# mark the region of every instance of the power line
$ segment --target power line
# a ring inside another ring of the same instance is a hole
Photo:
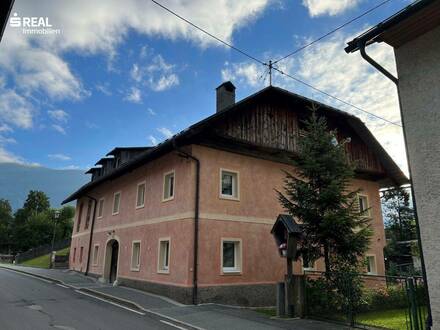
[[[155,0],[150,0],[155,4],[195,28],[228,47],[257,62],[262,65],[268,67],[268,72],[271,80],[272,69],[318,92],[336,100],[340,102],[372,116],[394,125],[401,127],[401,125],[367,111],[359,107],[330,94],[316,87],[289,74],[284,72],[280,69],[278,67],[274,67],[273,64],[281,60],[281,59],[275,62],[269,61],[269,64],[260,60],[252,55],[226,42],[200,27],[168,8],[163,5]],[[371,9],[358,17],[360,17],[391,0],[387,0],[382,3]],[[345,23],[345,25],[350,23]]]
[[[387,119],[373,113],[365,110],[351,103],[339,98],[312,85],[304,81],[289,74],[284,72],[278,68],[277,67],[273,67],[273,69],[281,74],[294,80],[297,82],[302,84],[316,91],[329,97],[358,110],[369,115],[382,120],[390,124],[400,127],[403,127],[399,124],[391,121]]]
[[[221,39],[207,31],[178,14],[155,0],[150,0],[154,3],[163,9],[175,16],[184,21],[188,24],[199,30],[209,36],[221,43],[249,58],[263,65],[267,65],[267,64],[255,57],[246,52],[241,50],[227,42]]]
[[[366,15],[382,6],[391,1],[392,0],[386,0],[371,8],[359,15],[355,17],[341,25],[330,31],[318,38],[298,48],[290,53],[279,59],[274,61],[273,64],[275,64],[295,54],[316,43],[334,33],[355,21],[361,18]]]

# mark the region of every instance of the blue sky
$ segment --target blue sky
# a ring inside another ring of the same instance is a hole
[[[21,16],[47,16],[50,24],[62,32],[58,35],[25,35],[20,28],[8,26],[0,46],[0,162],[14,162],[58,168],[88,168],[115,146],[138,146],[153,145],[215,112],[215,89],[223,80],[231,79],[237,88],[237,98],[241,99],[267,85],[260,77],[265,72],[263,67],[200,33],[149,1],[112,1],[16,0],[12,13]],[[162,0],[164,4],[212,33],[263,60],[276,59],[376,5],[379,1],[357,0],[322,0],[284,1],[280,0],[168,1]],[[332,94],[393,121],[399,121],[397,97],[394,85],[375,71],[356,54],[347,55],[343,50],[346,41],[407,5],[409,1],[393,0],[374,12],[302,52],[279,63],[280,68]],[[404,148],[400,128],[380,121],[342,105],[288,79],[274,75],[274,85],[326,102],[361,117],[399,165],[406,171]],[[371,53],[391,71],[395,70],[392,49],[384,44],[372,47]]]

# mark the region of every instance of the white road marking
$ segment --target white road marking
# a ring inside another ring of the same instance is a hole
[[[69,289],[69,287],[62,284],[57,283],[56,285],[61,287],[64,288]]]
[[[174,324],[173,323],[162,320],[158,320],[161,322],[168,325],[176,328],[182,330],[188,330],[187,328],[181,327]]]
[[[108,300],[103,299],[87,293],[79,291],[80,290],[75,290],[75,292],[82,294],[104,302],[114,305],[121,308],[132,312],[141,315],[146,315],[145,313],[138,311],[116,303]]]

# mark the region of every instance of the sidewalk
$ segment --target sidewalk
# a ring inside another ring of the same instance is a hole
[[[101,283],[97,280],[69,270],[52,270],[10,265],[0,264],[1,267],[33,275],[62,284],[99,297],[113,301],[126,306],[173,320],[197,329],[257,330],[293,329],[302,330],[325,330],[350,329],[341,325],[305,319],[281,319],[271,318],[250,309],[213,304],[191,305],[184,305],[167,298],[130,288],[120,286],[114,287],[110,285]]]

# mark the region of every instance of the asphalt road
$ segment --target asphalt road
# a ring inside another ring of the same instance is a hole
[[[96,329],[110,330],[115,329],[127,330],[132,329],[185,329],[180,326],[155,316],[135,311],[84,295],[69,288],[11,271],[0,268],[0,330],[21,330],[60,329],[64,330],[85,329],[89,330]]]

